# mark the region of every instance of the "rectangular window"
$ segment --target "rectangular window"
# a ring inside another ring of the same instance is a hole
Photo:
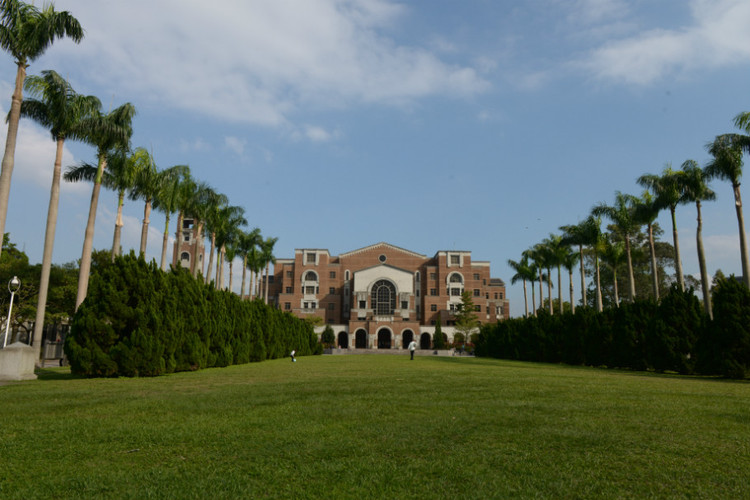
[[[436,288],[431,288],[430,291],[430,295],[432,296],[436,296],[438,295],[437,290]]]
[[[306,262],[309,264],[315,264],[316,260],[316,255],[313,253],[308,253],[307,256]]]
[[[303,305],[303,309],[308,309],[309,304],[306,302],[304,302]]]
[[[503,299],[503,294],[504,293],[500,292],[499,297],[501,299]]]
[[[473,279],[478,281],[480,278],[480,274],[478,273],[474,273],[473,275]]]
[[[335,295],[335,289],[334,287],[330,287],[329,290],[329,294],[333,295],[334,293]]]
[[[315,287],[309,286],[307,287],[305,287],[305,294],[310,295],[314,295],[315,293]]]
[[[362,300],[360,301],[359,302],[359,309],[365,309],[366,307],[366,301]]]
[[[430,307],[432,312],[438,311],[437,310],[437,305],[432,303]]]
[[[287,310],[291,310],[291,303],[287,302],[285,302],[284,305],[284,309]]]
[[[473,296],[476,297],[480,297],[480,290],[478,289],[474,289],[473,292]]]
[[[452,254],[454,255],[451,255],[450,260],[451,264],[456,265],[458,265],[460,262],[460,256],[456,254]]]
[[[453,296],[460,296],[461,294],[461,290],[458,288],[452,288],[450,291],[450,295]]]
[[[496,293],[498,292],[494,293],[494,299],[497,300],[498,298],[498,293]]]
[[[286,271],[286,277],[291,279],[292,277],[293,279],[293,272],[291,271]]]
[[[430,273],[430,279],[432,280],[436,280],[437,278],[437,274],[435,273]]]
[[[329,271],[329,276],[331,279],[335,279],[336,277],[336,273],[335,271],[331,271],[330,273]]]
[[[293,293],[292,291],[292,287],[286,287],[285,289],[285,293],[289,294]]]
[[[401,304],[401,309],[408,309],[409,305],[408,301],[402,301]]]
[[[481,306],[479,305],[475,305],[475,311],[477,312],[481,312]]]

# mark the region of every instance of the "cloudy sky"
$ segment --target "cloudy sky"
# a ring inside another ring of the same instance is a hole
[[[732,117],[750,109],[750,3],[745,0],[418,0],[398,2],[387,0],[129,0],[56,0],[56,10],[69,10],[87,30],[83,43],[57,42],[27,69],[30,75],[52,68],[69,80],[78,93],[97,95],[106,109],[131,101],[137,108],[132,145],[152,149],[159,168],[188,163],[194,177],[207,182],[245,210],[251,226],[278,238],[276,257],[292,257],[295,248],[326,248],[334,255],[383,241],[430,256],[441,250],[472,250],[473,259],[491,261],[493,275],[510,283],[511,272],[505,263],[565,225],[578,223],[599,202],[612,203],[616,191],[640,194],[637,177],[691,159],[706,163],[705,144],[718,134],[733,131]],[[48,132],[24,121],[20,130],[6,231],[34,262],[40,263],[55,147]],[[710,272],[740,273],[739,248],[731,185],[713,182],[719,200],[706,206],[704,234]],[[80,259],[91,186],[63,185],[54,259],[59,264]],[[685,273],[696,274],[694,206],[684,206],[677,213]],[[110,192],[100,198],[94,248],[111,248],[116,200]],[[143,204],[129,201],[125,207],[124,250],[138,247]],[[16,65],[7,54],[0,59],[0,113],[8,113]],[[62,165],[94,160],[94,148],[70,142]],[[152,220],[148,256],[158,257],[165,218],[157,213]],[[513,316],[524,313],[521,284],[509,288]],[[669,237],[669,220],[665,213],[659,220]]]

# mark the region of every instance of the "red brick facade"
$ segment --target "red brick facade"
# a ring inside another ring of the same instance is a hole
[[[454,317],[453,312],[461,301],[461,294],[465,289],[471,293],[480,323],[492,323],[510,316],[503,280],[490,277],[490,263],[485,261],[473,261],[469,251],[439,251],[432,258],[385,243],[380,243],[336,256],[323,249],[296,249],[294,259],[277,259],[269,284],[269,302],[300,317],[318,316],[335,331],[338,346],[349,348],[405,348],[413,338],[424,348],[430,348],[439,312],[442,330],[452,341]]]

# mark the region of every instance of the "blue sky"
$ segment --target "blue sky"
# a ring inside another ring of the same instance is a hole
[[[613,201],[615,190],[639,195],[638,175],[661,172],[667,162],[678,168],[687,158],[706,163],[705,144],[718,134],[733,131],[732,117],[750,109],[750,6],[746,0],[532,0],[528,1],[488,0],[328,0],[114,1],[56,0],[56,10],[69,10],[87,30],[83,43],[57,42],[27,69],[30,75],[52,68],[68,79],[77,92],[99,96],[106,109],[129,101],[137,107],[132,144],[152,150],[159,168],[188,163],[194,177],[207,182],[245,210],[251,226],[279,239],[274,252],[278,258],[292,257],[295,248],[326,248],[334,255],[383,241],[430,256],[440,250],[472,250],[473,259],[491,261],[492,275],[507,281],[512,316],[523,314],[522,285],[509,286],[512,273],[505,263],[567,224],[574,224],[586,217],[595,203]],[[32,261],[40,263],[55,147],[47,132],[29,122],[21,122],[6,230]],[[705,206],[704,234],[709,270],[740,274],[739,246],[731,185],[715,181],[718,200]],[[80,259],[91,185],[63,185],[54,257],[57,264]],[[696,275],[694,206],[682,206],[676,212],[685,273]],[[115,194],[102,192],[96,225],[95,248],[111,248],[116,204]],[[122,244],[125,251],[138,246],[143,204],[127,202]],[[16,67],[8,54],[0,58],[0,111],[7,114]],[[62,165],[95,160],[93,147],[69,142]],[[147,256],[159,257],[164,217],[153,215]],[[669,218],[664,213],[659,220],[669,238]]]

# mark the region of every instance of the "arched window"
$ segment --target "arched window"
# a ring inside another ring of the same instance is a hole
[[[374,314],[379,315],[393,315],[394,313],[396,302],[396,293],[395,286],[389,281],[385,280],[381,280],[373,284],[371,296],[371,303]]]
[[[313,271],[308,271],[304,276],[303,280],[306,281],[317,281],[318,279],[317,274]]]
[[[450,277],[450,283],[463,283],[463,279],[461,275],[458,273],[453,273]]]

